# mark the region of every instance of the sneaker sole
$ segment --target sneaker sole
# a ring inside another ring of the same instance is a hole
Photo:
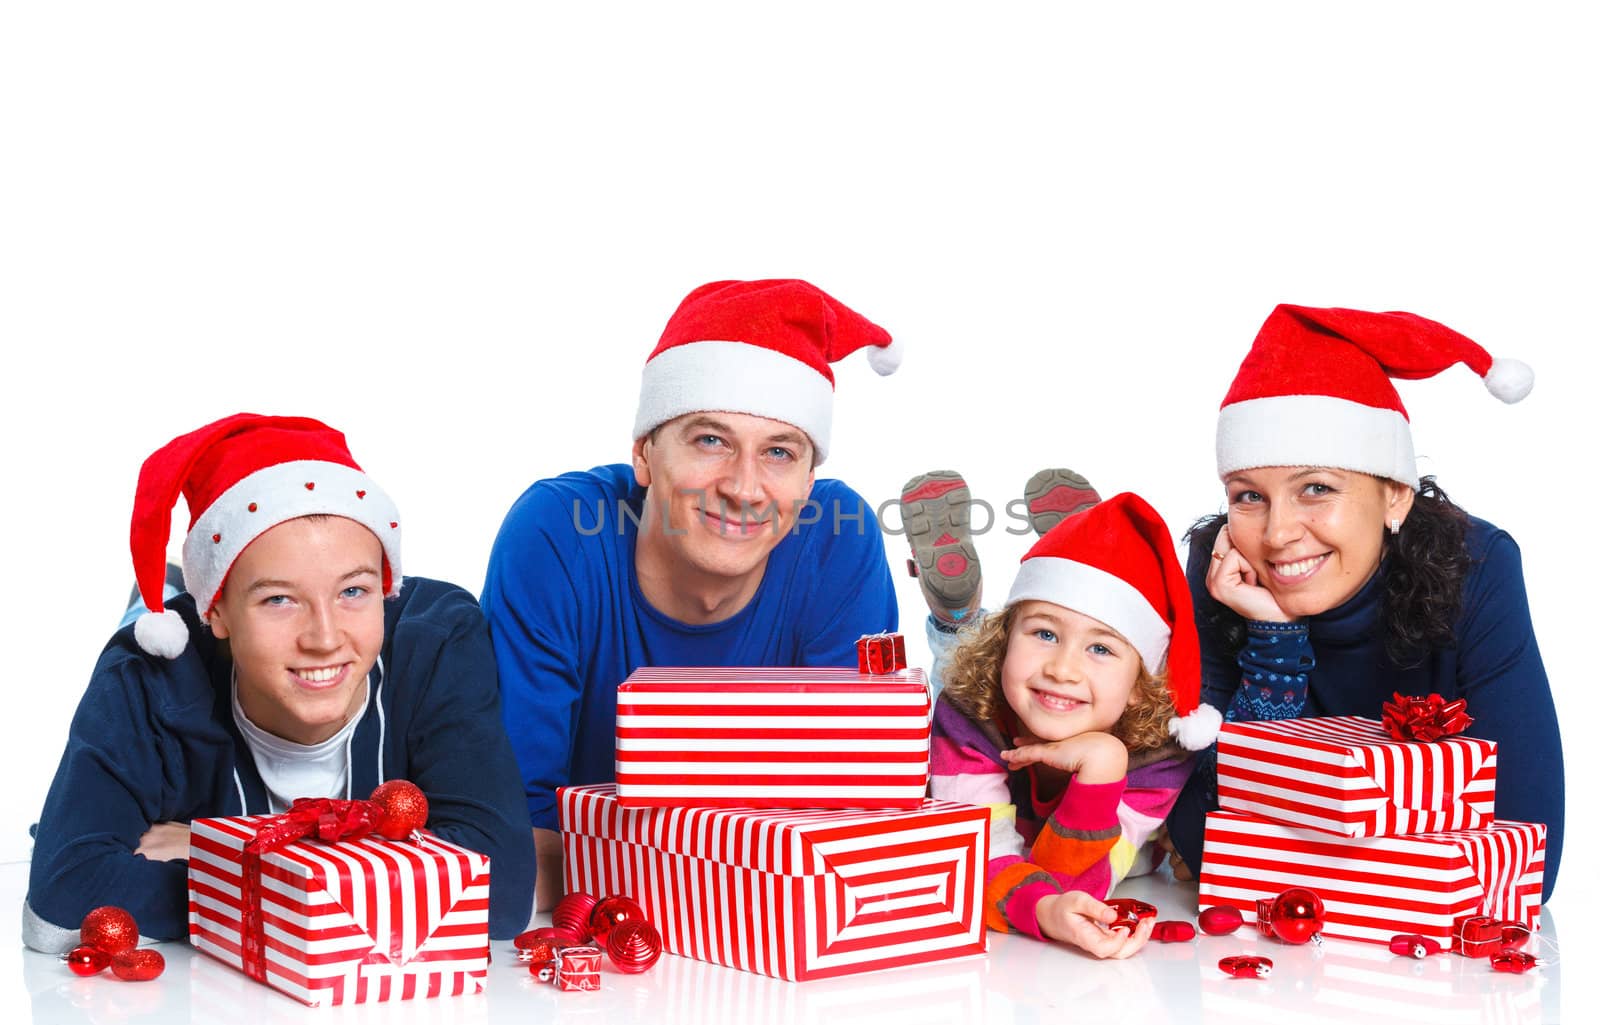
[[[1101,501],[1101,497],[1085,477],[1067,468],[1047,468],[1037,472],[1028,481],[1024,490],[1024,498],[1032,529],[1040,536],[1071,515],[1088,509]]]
[[[981,566],[970,535],[970,491],[964,478],[955,471],[932,471],[913,478],[906,483],[901,494],[901,513],[919,581],[925,592],[951,612],[963,611],[973,599],[981,582]]]

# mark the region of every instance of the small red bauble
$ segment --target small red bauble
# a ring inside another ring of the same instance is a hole
[[[580,935],[569,930],[549,926],[539,927],[529,931],[532,937],[553,943],[558,949],[568,947],[582,945],[585,941]]]
[[[590,921],[592,912],[599,902],[598,898],[580,891],[567,894],[558,901],[552,911],[552,923],[554,927],[579,936],[581,942],[587,942],[592,936]]]
[[[84,917],[80,929],[82,943],[97,948],[111,956],[137,947],[139,935],[137,926],[132,915],[124,909],[113,906],[102,906],[92,910]]]
[[[639,905],[630,898],[623,896],[610,896],[599,901],[593,908],[589,917],[590,931],[596,942],[603,944],[614,927],[625,921],[643,920],[645,916]]]
[[[1296,887],[1284,891],[1272,900],[1259,900],[1257,906],[1257,926],[1263,935],[1274,936],[1286,943],[1302,944],[1311,940],[1321,932],[1325,921],[1325,910],[1320,897],[1311,890],[1301,887]]]
[[[1415,934],[1396,934],[1389,942],[1389,949],[1396,954],[1421,959],[1441,952],[1442,948],[1439,943],[1427,937]]]
[[[83,977],[95,975],[102,971],[110,964],[111,956],[101,949],[88,944],[82,944],[62,957],[69,968],[75,975]]]
[[[1257,978],[1264,979],[1270,977],[1273,965],[1271,958],[1243,955],[1236,955],[1220,959],[1219,968],[1234,978]]]
[[[537,930],[531,930],[521,934],[515,938],[514,943],[519,961],[535,967],[553,960],[560,946],[550,937],[536,935]]]
[[[642,919],[629,919],[618,923],[611,929],[606,941],[606,950],[614,965],[621,971],[627,973],[640,973],[652,967],[660,957],[662,950],[662,942],[659,933],[653,925]]]
[[[153,980],[161,975],[165,967],[164,957],[155,949],[145,948],[122,952],[114,956],[111,963],[112,972],[119,979],[132,982]]]
[[[1122,929],[1130,933],[1136,930],[1139,923],[1148,918],[1156,918],[1159,912],[1155,906],[1140,900],[1129,898],[1108,899],[1105,903],[1118,913],[1118,918],[1107,927],[1113,930]]]
[[[1220,905],[1202,910],[1198,916],[1199,929],[1209,935],[1227,935],[1237,930],[1243,923],[1243,918],[1239,909],[1226,905]]]
[[[379,835],[391,840],[402,840],[426,826],[428,815],[428,800],[417,785],[405,780],[390,780],[376,787],[369,798],[378,808],[378,820],[374,830]]]
[[[1160,921],[1155,924],[1151,937],[1158,942],[1185,942],[1193,940],[1196,935],[1195,925],[1185,921]]]
[[[1544,963],[1534,956],[1524,951],[1507,948],[1495,953],[1490,956],[1490,963],[1493,969],[1497,971],[1520,974],[1540,966]]]

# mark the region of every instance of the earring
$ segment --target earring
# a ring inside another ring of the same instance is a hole
[[[1391,535],[1398,535],[1401,524],[1401,520],[1397,518],[1389,520],[1389,531]]]

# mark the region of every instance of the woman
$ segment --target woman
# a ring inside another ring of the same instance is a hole
[[[1203,655],[1203,698],[1234,721],[1355,714],[1376,717],[1392,693],[1465,698],[1474,722],[1467,734],[1498,741],[1496,817],[1548,824],[1544,882],[1546,900],[1553,889],[1561,854],[1564,799],[1561,744],[1552,697],[1532,628],[1517,546],[1508,534],[1456,507],[1430,477],[1417,477],[1408,419],[1389,377],[1421,378],[1463,361],[1504,401],[1516,402],[1531,389],[1532,372],[1516,361],[1495,360],[1468,338],[1416,315],[1281,306],[1269,315],[1222,405],[1217,434],[1218,470],[1226,489],[1227,513],[1199,521],[1190,533],[1189,582],[1195,601]],[[1168,821],[1173,847],[1190,869],[1200,865],[1205,812],[1216,806],[1215,748],[1205,754]]]

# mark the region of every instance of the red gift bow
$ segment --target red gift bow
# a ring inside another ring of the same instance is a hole
[[[904,670],[907,666],[905,642],[902,633],[884,633],[863,636],[857,640],[859,673],[874,675],[885,675]]]
[[[1429,742],[1464,731],[1474,720],[1466,713],[1466,699],[1460,698],[1447,702],[1436,692],[1423,697],[1405,696],[1395,692],[1393,700],[1383,703],[1382,723],[1387,732],[1398,741],[1411,740]]]
[[[292,841],[310,837],[326,843],[365,837],[373,831],[379,819],[379,808],[373,801],[321,798],[301,798],[295,800],[288,811],[267,820],[258,827],[255,836],[244,845],[241,861],[243,917],[241,936],[242,967],[246,974],[257,981],[265,983],[265,943],[261,877],[261,856],[282,848]],[[391,960],[400,960],[400,938],[397,934]]]

